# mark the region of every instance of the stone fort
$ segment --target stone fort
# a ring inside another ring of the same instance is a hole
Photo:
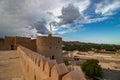
[[[25,37],[8,37],[7,35],[3,41],[0,41],[0,49],[3,50],[17,50],[18,55],[19,54],[21,61],[23,71],[25,78],[25,80],[86,80],[85,76],[82,71],[82,70],[79,69],[74,67],[73,66],[68,68],[63,62],[62,53],[62,46],[61,48],[62,43],[62,39],[59,37],[54,37],[50,34],[47,36],[38,36],[36,40],[32,40],[31,38]]]

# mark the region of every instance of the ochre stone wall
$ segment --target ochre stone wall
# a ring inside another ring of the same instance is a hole
[[[4,41],[0,41],[0,50],[16,50],[17,46],[20,45],[21,45],[34,51],[36,51],[36,40],[31,40],[31,38],[25,37],[20,37],[16,36],[18,37],[13,37],[5,36],[5,37]]]
[[[15,37],[13,37],[5,36],[4,46],[6,50],[14,50],[16,48],[15,45]]]
[[[21,46],[20,45],[17,49],[17,53],[18,53],[21,59],[21,62],[23,70],[25,76],[25,80],[87,80],[84,78],[79,77],[81,76],[81,75],[79,71],[79,70],[68,71],[68,70],[64,63],[60,63],[59,65],[56,61],[57,60],[52,60],[49,58],[47,58],[35,52],[31,51],[31,50]]]
[[[5,49],[4,46],[4,41],[0,41],[0,50],[4,50]]]
[[[49,34],[48,36],[38,36],[36,41],[37,51],[38,53],[45,56],[46,57],[48,57],[52,59],[57,59],[55,60],[59,63],[62,63],[63,62],[62,55],[62,45],[61,47],[62,43],[62,39],[58,37],[51,37],[53,36]]]
[[[36,40],[31,40],[31,38],[27,37],[18,37],[18,35],[15,39],[15,44],[16,46],[21,45],[34,51],[36,51]]]

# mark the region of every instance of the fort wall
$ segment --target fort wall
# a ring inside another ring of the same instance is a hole
[[[36,40],[31,40],[31,38],[25,37],[20,37],[16,36],[16,37],[5,36],[5,39],[2,41],[0,41],[0,50],[16,50],[18,45],[21,45],[34,51],[36,51]]]
[[[21,59],[21,62],[23,70],[25,76],[25,80],[86,80],[85,77],[82,77],[79,70],[75,70],[71,71],[68,70],[64,63],[60,63],[59,65],[56,61],[57,60],[51,60],[51,59],[41,55],[31,50],[21,46],[18,46],[17,48],[17,52],[19,55]]]
[[[13,37],[5,36],[4,44],[4,48],[7,50],[14,50],[15,48],[14,44],[15,46],[15,37]]]
[[[5,49],[4,46],[4,41],[0,41],[0,50],[4,50]]]
[[[36,40],[31,40],[31,38],[27,37],[20,37],[16,36],[15,41],[15,46],[18,47],[16,46],[21,45],[34,51],[36,51]]]

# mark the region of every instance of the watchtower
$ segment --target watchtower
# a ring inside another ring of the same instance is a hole
[[[62,55],[62,46],[61,48],[62,43],[62,39],[59,37],[53,37],[52,34],[48,34],[48,36],[38,36],[37,39],[36,43],[37,47],[37,51],[38,53],[43,55],[52,59],[57,59],[55,60],[59,63],[62,63],[63,62]]]
[[[51,24],[53,23],[50,23],[50,34],[49,32],[48,36],[38,36],[36,41],[37,51],[39,53],[45,56],[50,58],[51,59],[55,59],[58,63],[62,63],[63,62],[62,53],[62,39],[59,37],[53,37],[52,34],[52,28]]]

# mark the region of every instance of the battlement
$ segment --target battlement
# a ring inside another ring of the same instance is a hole
[[[66,64],[62,63],[59,64],[55,61],[57,60],[51,60],[51,59],[41,55],[31,50],[21,46],[18,46],[17,48],[17,52],[19,55],[21,59],[21,62],[23,70],[25,76],[25,80],[87,80],[84,78],[86,77],[80,74],[82,73],[78,70],[69,71],[65,65]]]

